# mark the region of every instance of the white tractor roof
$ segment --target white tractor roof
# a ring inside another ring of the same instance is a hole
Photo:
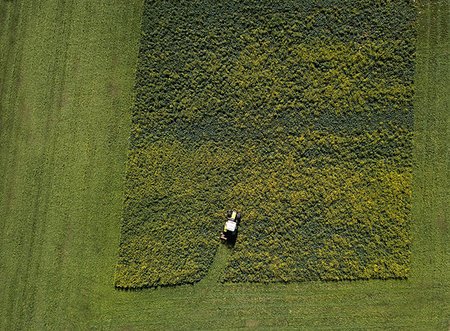
[[[236,222],[231,220],[230,220],[226,222],[226,227],[227,231],[231,231],[231,232],[235,231],[236,227]]]

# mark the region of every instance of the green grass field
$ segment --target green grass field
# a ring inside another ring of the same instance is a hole
[[[220,250],[209,275],[197,285],[138,291],[121,291],[114,289],[113,282],[120,232],[126,157],[131,114],[130,109],[142,9],[142,1],[111,1],[108,5],[82,1],[0,1],[0,310],[0,329],[80,329],[93,328],[116,329],[208,329],[237,327],[314,329],[400,329],[447,330],[449,326],[449,281],[447,213],[448,171],[449,1],[424,2],[420,7],[418,33],[415,108],[411,265],[410,280],[323,282],[259,285],[217,283],[218,273],[227,253]]]

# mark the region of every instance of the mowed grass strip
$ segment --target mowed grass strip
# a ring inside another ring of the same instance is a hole
[[[2,82],[0,104],[1,159],[0,250],[1,258],[0,329],[55,328],[74,328],[88,325],[102,306],[92,298],[99,298],[98,286],[112,286],[113,261],[104,256],[106,251],[115,256],[118,239],[118,223],[112,225],[110,220],[118,220],[122,201],[124,165],[126,150],[129,112],[133,71],[135,64],[141,7],[139,2],[117,1],[107,4],[67,1],[1,1],[2,22],[0,50]]]
[[[55,51],[47,46],[57,31],[63,28],[61,17],[68,17],[68,10],[49,1],[37,2],[1,1],[0,16],[7,27],[0,29],[0,71],[2,75],[0,125],[0,228],[0,329],[59,329],[63,328],[144,329],[201,329],[246,327],[251,328],[339,329],[448,330],[448,265],[446,215],[448,203],[446,192],[448,161],[447,115],[448,95],[448,1],[424,2],[420,7],[417,52],[412,216],[411,271],[409,281],[312,282],[286,285],[203,285],[129,292],[113,290],[113,278],[120,232],[124,170],[129,129],[129,114],[142,4],[116,1],[107,6],[79,1],[72,14],[71,40],[78,43],[68,43],[69,59],[79,56],[81,64],[75,81],[70,59],[65,81],[71,96],[63,108],[73,110],[58,118],[49,133],[41,127],[50,111],[48,97],[52,84],[45,75],[54,60]],[[33,217],[28,216],[37,208],[29,202],[37,195],[36,181],[26,181],[37,176],[41,160],[21,140],[26,132],[54,135],[68,130],[80,133],[64,140],[60,134],[53,145],[44,144],[49,156],[54,154],[54,165],[48,164],[40,192],[51,192],[48,201],[57,198],[44,218],[42,211],[48,208],[39,198],[33,256],[28,260],[24,259],[29,251]],[[22,94],[30,105],[34,126],[26,125],[15,101],[16,94]],[[82,152],[87,143],[79,143],[84,134],[97,149],[88,163]],[[117,82],[119,102],[113,106],[108,92],[114,85],[102,85],[113,81]],[[31,39],[24,38],[21,31],[41,30]],[[20,66],[22,74],[22,85],[16,85]],[[18,10],[15,24],[10,23],[14,9]],[[72,238],[66,219],[73,220]],[[23,59],[21,63],[18,50],[24,45]],[[71,171],[61,165],[71,163]],[[27,268],[27,281],[22,272]],[[58,258],[64,250],[64,259]],[[16,42],[10,44],[11,35]]]

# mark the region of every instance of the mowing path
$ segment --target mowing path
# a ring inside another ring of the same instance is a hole
[[[212,286],[219,284],[221,275],[226,266],[227,262],[231,255],[232,249],[221,243],[220,243],[215,255],[214,260],[209,270],[207,275],[200,281],[198,285],[203,287]]]

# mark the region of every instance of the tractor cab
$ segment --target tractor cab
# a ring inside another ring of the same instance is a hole
[[[241,213],[237,211],[233,210],[229,210],[226,219],[223,231],[220,237],[223,242],[234,244],[237,238],[238,226],[240,222],[241,218]]]

